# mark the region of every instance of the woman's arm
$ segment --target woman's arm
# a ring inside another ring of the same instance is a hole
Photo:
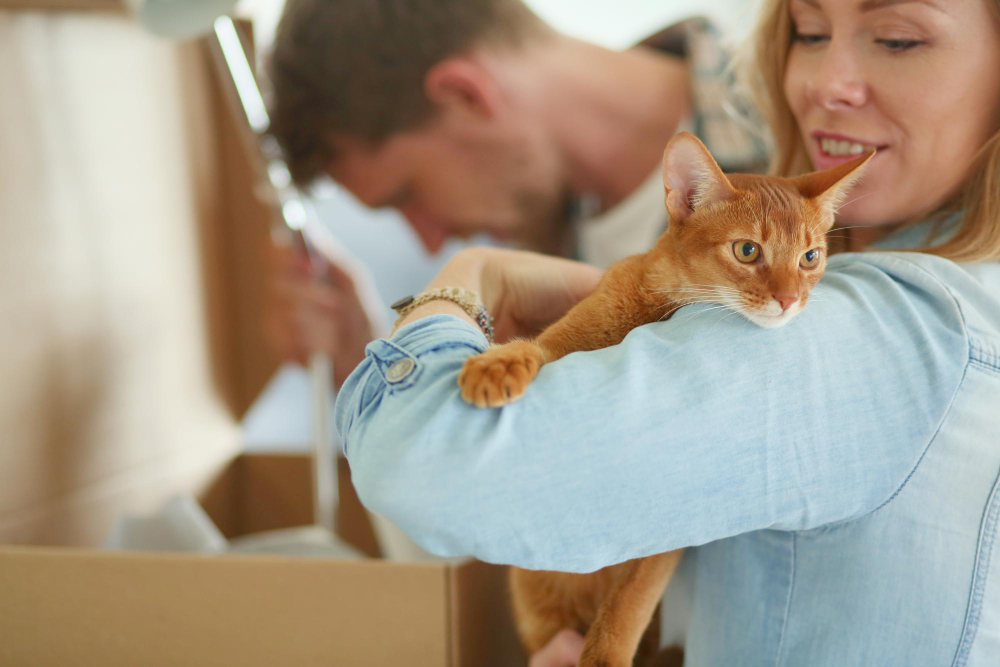
[[[355,485],[366,506],[391,518],[430,551],[534,568],[587,571],[630,558],[698,544],[757,529],[803,529],[860,516],[890,499],[919,461],[949,407],[968,360],[968,346],[958,306],[942,283],[917,264],[888,255],[834,257],[807,310],[782,329],[760,329],[737,315],[701,306],[684,308],[669,321],[638,327],[619,346],[571,355],[546,367],[519,402],[501,409],[479,409],[462,402],[455,378],[465,358],[486,348],[482,333],[457,317],[438,315],[413,321],[389,340],[372,342],[366,359],[346,382],[337,406],[337,423],[345,439]],[[948,262],[926,257],[932,266]]]

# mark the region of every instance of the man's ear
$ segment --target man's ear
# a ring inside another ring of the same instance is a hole
[[[665,148],[662,167],[665,192],[665,201],[671,224],[682,222],[701,207],[728,199],[737,193],[703,143],[691,133],[683,132],[674,137]]]
[[[833,225],[835,213],[846,197],[847,193],[862,175],[865,167],[877,151],[872,151],[853,160],[838,165],[822,171],[812,172],[792,179],[795,185],[803,196],[814,200],[825,220],[824,226],[828,228]]]
[[[498,112],[501,95],[495,79],[482,65],[470,59],[457,57],[446,59],[433,66],[427,73],[424,80],[425,93],[430,101],[439,108],[473,114],[488,119],[494,117]]]

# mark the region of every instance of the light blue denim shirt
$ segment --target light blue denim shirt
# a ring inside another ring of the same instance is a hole
[[[1000,647],[1000,264],[960,264],[921,253],[871,252],[834,256],[806,309],[784,328],[766,329],[702,305],[686,307],[668,321],[638,327],[619,346],[571,355],[544,367],[521,401],[501,409],[478,409],[462,402],[455,379],[464,359],[487,348],[479,330],[454,316],[430,316],[404,327],[390,340],[376,340],[343,388],[335,411],[357,489],[364,504],[394,520],[427,550],[531,568],[589,571],[628,559],[684,547],[689,548],[666,594],[665,609],[686,648],[686,667],[754,665],[801,666],[999,666]]]

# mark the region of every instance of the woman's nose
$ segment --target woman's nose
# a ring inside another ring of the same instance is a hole
[[[864,77],[859,55],[853,52],[848,43],[833,40],[823,54],[823,59],[815,80],[812,85],[814,100],[816,104],[829,111],[845,110],[863,106],[869,99],[869,89]]]

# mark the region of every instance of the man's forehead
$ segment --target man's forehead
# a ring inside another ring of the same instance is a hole
[[[374,208],[391,205],[402,189],[406,180],[407,162],[405,152],[391,139],[377,146],[352,138],[337,137],[332,142],[336,157],[327,167],[326,171],[335,181],[350,191],[364,204]]]

